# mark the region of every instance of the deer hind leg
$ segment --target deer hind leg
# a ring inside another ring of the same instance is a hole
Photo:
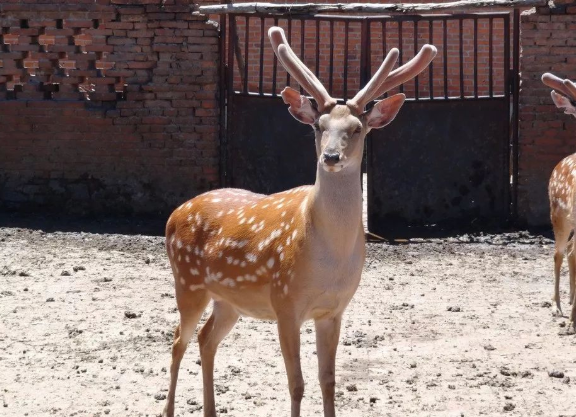
[[[323,400],[324,417],[335,417],[335,411],[334,397],[335,393],[335,361],[341,325],[341,316],[331,318],[315,320],[316,334],[316,343],[318,360],[319,376]]]
[[[204,417],[216,417],[216,412],[214,393],[214,382],[213,378],[215,354],[220,343],[230,331],[237,321],[239,316],[235,309],[225,302],[215,301],[212,314],[206,323],[199,332],[198,339],[200,350],[203,377]]]
[[[572,334],[576,333],[576,322],[575,324],[576,318],[576,293],[571,300],[572,302],[572,306],[570,315],[569,320],[569,324],[567,330],[568,334]]]
[[[553,219],[553,225],[555,240],[554,267],[554,275],[555,279],[554,284],[554,291],[553,300],[556,302],[554,314],[558,316],[562,316],[559,286],[560,286],[560,273],[565,251],[568,244],[568,241],[571,230],[568,220]]]
[[[194,333],[199,320],[210,299],[206,291],[196,291],[187,294],[184,300],[180,299],[177,292],[178,306],[180,313],[180,324],[175,328],[174,340],[172,348],[172,360],[170,368],[170,382],[169,391],[166,404],[162,416],[165,417],[173,417],[174,413],[175,394],[180,364],[188,344]]]
[[[569,268],[569,278],[570,288],[569,303],[573,304],[575,292],[576,280],[576,256],[575,249],[576,251],[575,241],[576,237],[573,235],[569,242],[567,249],[567,256]]]
[[[291,417],[300,417],[301,402],[304,394],[304,382],[301,369],[300,352],[300,331],[301,321],[297,319],[291,314],[283,312],[278,317],[278,330],[281,348],[288,379],[289,390],[291,398]]]

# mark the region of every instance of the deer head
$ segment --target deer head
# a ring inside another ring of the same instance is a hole
[[[576,117],[576,85],[568,79],[562,79],[550,73],[546,73],[542,75],[542,82],[553,89],[551,92],[551,96],[555,104],[559,109],[563,109],[566,114],[571,114]]]
[[[290,47],[282,29],[278,27],[272,27],[268,32],[274,51],[282,65],[315,100],[316,106],[311,103],[309,99],[290,87],[286,87],[281,93],[284,102],[289,105],[289,113],[301,123],[312,125],[315,133],[318,162],[326,172],[338,172],[349,167],[360,168],[365,136],[371,129],[380,129],[393,121],[405,100],[405,94],[397,94],[380,101],[369,110],[365,111],[366,105],[386,92],[416,76],[426,68],[438,52],[433,45],[424,45],[418,54],[410,61],[393,71],[399,52],[396,48],[391,49],[379,69],[365,87],[343,105],[338,105],[336,99],[331,97],[321,83],[296,55]]]

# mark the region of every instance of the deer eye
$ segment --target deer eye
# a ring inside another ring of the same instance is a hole
[[[354,132],[356,134],[361,133],[362,129],[362,126],[359,125]]]

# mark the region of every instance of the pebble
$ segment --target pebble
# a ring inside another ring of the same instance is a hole
[[[512,403],[506,403],[503,408],[504,411],[511,411],[515,409],[515,405]]]
[[[551,370],[553,371],[548,371],[548,373],[549,377],[558,378],[564,378],[564,373],[561,371],[555,370]]]

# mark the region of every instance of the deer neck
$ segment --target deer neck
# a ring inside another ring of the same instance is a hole
[[[346,252],[353,249],[357,241],[358,234],[361,230],[362,218],[362,196],[360,170],[360,165],[356,168],[350,166],[338,173],[326,172],[318,163],[316,181],[310,199],[310,211],[314,230],[324,242],[329,243],[336,250]]]

